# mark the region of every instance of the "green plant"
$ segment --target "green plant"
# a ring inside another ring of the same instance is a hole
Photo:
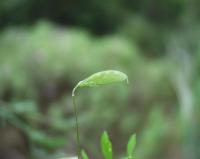
[[[128,83],[128,79],[127,75],[119,71],[113,70],[108,70],[106,71],[98,72],[79,82],[78,83],[74,88],[72,92],[73,103],[75,116],[76,118],[76,128],[78,152],[78,159],[82,158],[81,157],[81,155],[83,159],[88,159],[88,156],[84,150],[82,151],[81,152],[80,141],[79,129],[78,118],[77,107],[75,97],[75,92],[78,88],[85,87],[90,87],[99,86],[125,81]],[[102,136],[101,139],[101,145],[102,153],[105,159],[113,159],[112,144],[106,131],[105,131]],[[136,144],[136,134],[132,135],[128,143],[127,147],[127,151],[128,157],[126,157],[124,158],[131,159],[132,159],[134,155],[134,152]]]
[[[30,122],[30,120],[35,124],[37,123],[35,118],[43,118],[40,116],[42,116],[40,112],[37,109],[35,104],[29,101],[25,101],[27,102],[16,102],[11,104],[5,103],[0,103],[0,129],[6,129],[6,127],[10,125],[18,129],[26,135],[26,136],[29,140],[31,144],[34,144],[45,149],[53,149],[59,146],[61,146],[65,144],[64,139],[64,137],[54,137],[49,135],[43,131],[34,127]],[[23,118],[27,118],[27,121],[23,120]]]

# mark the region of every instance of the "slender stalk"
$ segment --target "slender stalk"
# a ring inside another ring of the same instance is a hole
[[[76,122],[76,128],[77,142],[77,149],[78,159],[81,159],[80,155],[81,153],[80,138],[79,132],[78,117],[77,107],[76,104],[75,95],[73,94],[72,96],[73,100],[73,104],[75,116]]]

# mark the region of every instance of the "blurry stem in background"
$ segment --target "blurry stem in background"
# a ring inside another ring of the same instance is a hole
[[[176,78],[175,80],[176,90],[180,105],[181,120],[182,120],[184,134],[183,132],[183,154],[185,159],[189,159],[188,158],[192,159],[196,158],[194,157],[193,148],[193,126],[193,107],[192,92],[189,85],[181,72],[178,72],[175,78]]]
[[[177,94],[181,107],[181,117],[183,121],[186,125],[189,125],[191,123],[193,116],[193,107],[192,92],[190,86],[190,79],[191,63],[189,54],[182,52],[181,56],[182,63],[179,70],[177,70],[177,72],[174,76],[174,86],[176,89]]]
[[[76,130],[77,140],[77,144],[78,150],[77,148],[78,159],[80,159],[81,150],[80,141],[79,129],[78,120],[78,115],[76,101],[74,93],[72,96],[73,100],[73,104],[74,110],[76,121]]]
[[[170,43],[169,48],[170,55],[171,59],[174,63],[175,64],[177,69],[172,69],[176,72],[172,72],[171,76],[174,87],[179,101],[180,107],[180,112],[182,124],[183,132],[183,146],[182,148],[183,154],[182,158],[187,159],[194,159],[196,158],[195,154],[194,145],[194,123],[193,119],[194,115],[193,98],[192,92],[190,87],[190,83],[192,75],[193,70],[192,63],[192,59],[186,48],[182,46],[184,43],[181,45],[180,43],[182,42],[181,39],[171,39],[172,43]]]

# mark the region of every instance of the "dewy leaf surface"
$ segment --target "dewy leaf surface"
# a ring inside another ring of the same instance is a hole
[[[103,71],[96,73],[81,81],[77,84],[73,91],[72,95],[74,95],[75,90],[80,87],[90,87],[104,85],[115,83],[119,82],[126,81],[128,82],[128,78],[127,75],[119,71],[113,70],[106,70],[108,71]]]

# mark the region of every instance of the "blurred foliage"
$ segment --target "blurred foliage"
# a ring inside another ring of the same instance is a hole
[[[110,0],[106,1],[90,0],[84,1],[74,0],[67,1],[61,0],[54,1],[40,0],[0,0],[0,7],[0,125],[1,145],[5,145],[2,141],[9,127],[14,127],[28,143],[27,150],[31,158],[41,159],[62,157],[76,153],[75,121],[72,104],[71,91],[77,82],[91,74],[102,70],[113,69],[125,72],[129,77],[129,85],[114,88],[109,86],[97,89],[87,89],[82,93],[77,90],[81,135],[81,145],[92,158],[101,158],[98,146],[98,140],[103,130],[107,129],[113,142],[113,149],[116,153],[114,157],[124,156],[123,151],[129,136],[133,133],[137,133],[137,144],[136,157],[141,159],[150,158],[182,158],[186,156],[182,151],[182,147],[186,147],[188,153],[196,156],[189,159],[199,158],[199,131],[200,111],[199,107],[200,101],[200,47],[199,14],[199,1],[174,0],[164,1],[156,0],[132,1]],[[184,99],[191,98],[191,112],[183,112]],[[190,122],[185,120],[188,114],[190,115]]]
[[[177,109],[172,103],[176,103],[176,98],[174,98],[174,93],[168,74],[168,63],[158,59],[153,61],[145,58],[139,55],[140,50],[125,38],[120,35],[105,36],[100,38],[93,37],[85,31],[70,29],[59,28],[46,22],[40,22],[34,27],[28,28],[9,29],[3,32],[0,41],[0,50],[1,54],[0,65],[1,73],[0,86],[1,90],[0,95],[3,102],[7,105],[12,103],[12,112],[9,112],[11,106],[1,107],[12,116],[16,116],[15,122],[22,118],[23,124],[19,121],[20,125],[13,123],[13,119],[8,119],[4,112],[3,119],[21,129],[31,139],[33,139],[33,145],[40,144],[43,148],[47,146],[56,147],[60,144],[59,139],[52,141],[43,132],[47,133],[56,137],[63,136],[67,133],[66,145],[71,152],[70,147],[74,149],[75,144],[74,129],[74,118],[71,100],[71,94],[72,88],[78,80],[83,78],[92,73],[107,69],[115,69],[123,71],[129,75],[130,83],[125,89],[124,86],[118,88],[108,87],[101,88],[97,90],[88,90],[83,93],[78,94],[80,105],[79,110],[80,112],[81,138],[83,145],[90,153],[98,155],[97,149],[94,148],[103,129],[107,129],[116,143],[123,143],[132,132],[148,129],[143,126],[142,121],[149,120],[144,116],[148,116],[151,105],[162,104],[160,108],[162,113],[166,110],[176,117],[174,113]],[[113,147],[120,150],[121,146],[117,144]],[[44,131],[42,132],[34,132],[34,128]],[[158,134],[162,129],[156,128]],[[123,136],[117,140],[118,135]],[[163,121],[170,120],[164,118]],[[160,138],[158,136],[154,142]],[[27,100],[29,102],[22,102]]]
[[[168,0],[170,1],[150,0],[152,1],[146,0],[142,1],[138,0],[133,1],[125,0],[126,1],[118,0],[103,0],[105,1],[91,0],[82,1],[78,0],[67,0],[69,1],[61,0],[51,1],[51,3],[47,0],[1,0],[0,5],[0,14],[1,20],[0,25],[4,27],[8,25],[19,24],[25,24],[34,22],[39,19],[43,18],[61,23],[62,24],[67,24],[76,25],[88,28],[93,31],[99,33],[112,32],[118,28],[121,24],[123,22],[132,14],[142,14],[155,22],[158,22],[170,24],[174,23],[182,14],[185,10],[187,5],[188,4],[186,0]]]

